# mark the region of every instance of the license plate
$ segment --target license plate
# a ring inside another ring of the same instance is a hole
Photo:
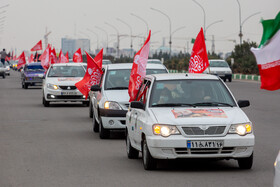
[[[61,95],[77,95],[77,92],[61,92]]]
[[[188,140],[187,143],[187,148],[195,148],[193,149],[197,148],[202,149],[217,148],[222,148],[224,143],[223,141],[194,141]]]

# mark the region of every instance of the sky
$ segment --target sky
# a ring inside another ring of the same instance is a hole
[[[168,45],[170,32],[169,21],[165,16],[158,12],[151,9],[151,7],[160,10],[169,16],[171,21],[172,41],[172,50],[191,52],[192,46],[190,42],[191,38],[195,38],[200,29],[204,25],[203,12],[201,8],[192,0],[82,0],[0,0],[0,7],[9,4],[7,8],[0,8],[0,18],[4,16],[4,24],[0,23],[2,30],[0,33],[0,48],[5,48],[8,50],[17,49],[17,56],[23,50],[29,50],[40,40],[44,41],[44,36],[46,29],[52,33],[49,36],[49,41],[58,51],[61,47],[61,37],[78,38],[91,38],[91,50],[97,49],[97,40],[100,47],[106,47],[106,34],[102,31],[97,29],[96,26],[103,28],[109,34],[109,48],[115,45],[117,37],[114,29],[104,23],[106,22],[115,26],[122,36],[120,42],[120,48],[130,48],[130,32],[129,27],[117,20],[117,18],[129,24],[132,28],[132,36],[138,36],[133,38],[133,46],[134,50],[138,51],[143,43],[144,37],[147,37],[147,27],[145,23],[138,18],[130,14],[132,13],[140,17],[146,21],[152,33],[151,38],[151,49],[158,49],[163,43],[163,38],[165,38],[165,44]],[[205,23],[206,27],[210,25],[206,32],[206,44],[207,50],[211,51],[212,41],[214,35],[216,53],[225,53],[233,51],[235,44],[239,44],[239,9],[237,0],[196,0],[205,9]],[[261,19],[274,19],[277,14],[280,10],[280,0],[239,0],[241,7],[241,21],[245,21],[242,28],[243,34],[243,40],[249,41],[260,42],[262,34],[262,26],[260,22]],[[260,13],[247,19],[250,15],[260,12]],[[222,21],[212,25],[211,24],[222,19]],[[1,13],[4,9],[7,12]],[[177,28],[184,28],[177,31]],[[96,33],[89,32],[89,29]]]

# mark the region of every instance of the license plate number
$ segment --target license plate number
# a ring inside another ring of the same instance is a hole
[[[187,148],[192,148],[196,149],[194,148],[203,149],[218,148],[222,148],[224,143],[223,141],[194,141],[188,140],[187,143]]]
[[[78,93],[74,92],[61,92],[61,95],[76,95]]]

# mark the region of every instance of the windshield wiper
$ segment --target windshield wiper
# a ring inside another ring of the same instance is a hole
[[[166,107],[181,106],[189,106],[196,107],[196,105],[187,103],[166,103],[162,104],[155,104],[151,106],[154,107]]]
[[[223,106],[221,105],[233,107],[233,105],[227,103],[219,102],[201,102],[199,103],[194,103],[193,105],[197,106],[201,105],[202,106],[220,106],[218,105]]]
[[[121,90],[128,89],[128,87],[110,87],[112,88],[107,88],[107,90]]]

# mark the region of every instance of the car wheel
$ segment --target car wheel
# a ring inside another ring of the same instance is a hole
[[[128,133],[126,133],[126,145],[127,155],[129,159],[134,159],[138,158],[139,154],[139,151],[132,147],[131,144],[130,139]]]
[[[43,103],[44,107],[49,107],[49,103],[51,102],[45,100],[45,99],[44,95],[42,101],[43,99]]]
[[[24,83],[24,89],[28,89],[28,84],[26,83]]]
[[[239,158],[238,160],[238,164],[240,169],[251,169],[251,168],[253,164],[253,152],[252,155],[250,157],[244,158]]]
[[[92,118],[93,118],[93,107],[92,109],[93,106],[91,100],[89,103],[89,117]]]
[[[24,88],[24,82],[22,82],[22,88]]]
[[[92,121],[93,128],[93,132],[97,132],[95,133],[99,132],[99,125],[96,120],[94,115]]]
[[[227,81],[232,82],[232,77],[231,77],[227,79],[229,80]]]
[[[150,153],[148,148],[147,141],[144,139],[142,143],[142,155],[143,165],[145,170],[151,170],[156,169],[157,164],[157,160],[152,157]]]
[[[101,139],[108,139],[110,136],[110,130],[104,128],[102,123],[100,118],[99,127],[99,135]]]

